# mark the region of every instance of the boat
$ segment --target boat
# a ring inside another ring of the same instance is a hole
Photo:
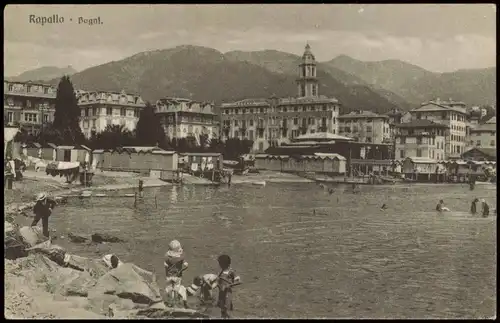
[[[255,181],[257,182],[253,182],[250,184],[255,185],[262,186],[266,186],[266,181]]]

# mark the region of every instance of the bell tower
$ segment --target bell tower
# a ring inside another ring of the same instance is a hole
[[[298,97],[319,97],[318,88],[318,82],[316,74],[316,65],[315,56],[312,54],[311,49],[309,44],[306,44],[305,50],[300,64],[299,65],[299,77],[296,81],[298,88]]]

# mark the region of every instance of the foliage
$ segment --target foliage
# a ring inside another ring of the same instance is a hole
[[[134,145],[135,141],[134,134],[130,131],[123,125],[108,125],[103,131],[97,134],[93,134],[90,140],[89,145],[90,149],[109,149],[126,146]]]
[[[158,146],[162,147],[166,146],[166,137],[163,129],[157,116],[155,115],[154,108],[149,102],[147,102],[145,108],[141,111],[139,119],[136,126],[135,134],[136,144],[140,146]]]
[[[54,132],[59,134],[58,140],[58,144],[68,144],[66,145],[82,144],[86,141],[79,125],[80,110],[77,99],[75,95],[73,86],[70,80],[69,76],[63,76],[60,81],[58,86],[55,107],[54,121],[52,125]]]

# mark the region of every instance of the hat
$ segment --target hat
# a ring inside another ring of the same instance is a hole
[[[46,193],[42,192],[43,193],[39,193],[36,198],[36,201],[41,201],[47,198],[47,197]]]
[[[169,249],[166,254],[166,256],[171,257],[178,257],[182,256],[183,252],[182,246],[178,240],[174,240],[169,243]]]

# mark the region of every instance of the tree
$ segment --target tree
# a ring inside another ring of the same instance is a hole
[[[253,145],[253,141],[247,139],[241,140],[238,138],[229,138],[224,144],[224,149],[223,151],[224,159],[237,160],[241,155],[246,154],[250,152]]]
[[[67,145],[82,144],[86,141],[79,125],[80,110],[73,86],[70,80],[69,76],[63,76],[58,86],[55,106],[55,110],[53,126],[54,131],[59,133],[59,137],[61,141],[60,144],[69,144]]]
[[[162,147],[166,145],[166,137],[163,129],[157,116],[155,115],[154,108],[148,101],[142,111],[141,111],[139,119],[136,126],[135,134],[136,140],[136,144],[142,146],[153,146],[158,145]]]
[[[93,149],[112,149],[118,147],[133,145],[135,140],[133,133],[126,128],[122,125],[108,125],[103,131],[97,134],[94,134],[90,140],[89,146]]]

